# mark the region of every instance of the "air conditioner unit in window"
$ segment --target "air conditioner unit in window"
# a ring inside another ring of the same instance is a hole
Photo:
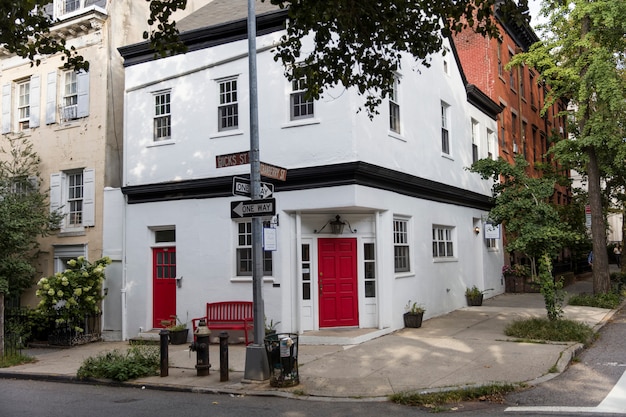
[[[69,106],[65,106],[61,107],[60,112],[61,113],[60,117],[63,122],[71,120],[78,118],[77,113],[77,105],[71,105]]]

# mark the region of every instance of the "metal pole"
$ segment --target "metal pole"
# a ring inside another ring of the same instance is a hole
[[[159,333],[160,337],[160,377],[167,377],[169,373],[169,358],[168,351],[169,331],[165,329],[161,329]]]
[[[253,290],[253,303],[254,323],[253,328],[254,342],[246,348],[246,360],[244,378],[252,380],[264,380],[269,379],[269,367],[263,346],[264,332],[264,306],[262,292],[263,267],[262,224],[260,217],[252,217],[252,246],[253,268],[252,272]],[[259,142],[258,111],[257,73],[256,58],[256,23],[255,0],[248,0],[248,17],[247,22],[248,42],[249,80],[250,112],[250,150],[251,182],[251,196],[252,200],[261,198],[260,187],[260,165]]]

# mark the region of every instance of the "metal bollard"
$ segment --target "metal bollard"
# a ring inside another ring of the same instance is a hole
[[[169,339],[169,330],[164,329],[159,331],[160,339],[160,377],[167,377],[169,369],[168,347]]]
[[[228,344],[229,334],[226,332],[221,332],[219,336],[220,342],[220,382],[224,382],[229,380],[229,372],[228,365],[229,367],[228,348]]]

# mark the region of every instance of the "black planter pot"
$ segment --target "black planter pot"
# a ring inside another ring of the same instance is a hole
[[[188,333],[189,329],[181,329],[183,330],[178,330],[174,331],[170,330],[169,333],[169,337],[170,343],[174,345],[178,345],[187,343],[187,341]]]
[[[404,326],[408,328],[417,328],[421,327],[422,323],[423,315],[425,313],[414,313],[408,312],[403,314],[404,322]]]
[[[483,294],[479,294],[481,295],[473,296],[467,296],[466,294],[466,298],[468,306],[482,306],[483,300]]]

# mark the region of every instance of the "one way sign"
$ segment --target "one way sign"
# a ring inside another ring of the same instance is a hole
[[[271,199],[238,201],[231,202],[231,218],[256,217],[271,216],[276,214],[276,200],[272,197]]]
[[[251,197],[250,179],[238,177],[233,177],[233,195],[238,195],[247,197]],[[262,182],[260,184],[260,198],[265,199],[272,197],[274,190],[274,185],[270,183]]]

